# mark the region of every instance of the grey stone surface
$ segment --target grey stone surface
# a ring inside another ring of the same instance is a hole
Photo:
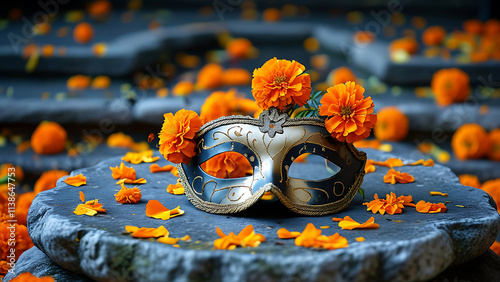
[[[319,217],[306,217],[293,214],[279,203],[261,203],[240,214],[226,215],[207,214],[194,208],[184,196],[174,196],[165,191],[166,186],[177,179],[170,173],[149,174],[149,164],[134,165],[138,176],[146,178],[148,183],[140,186],[144,198],[136,205],[123,205],[116,203],[113,196],[119,188],[111,177],[109,167],[119,165],[119,158],[113,158],[90,168],[74,171],[73,174],[82,173],[87,176],[87,185],[78,188],[69,186],[59,180],[57,188],[38,194],[30,209],[28,228],[34,243],[56,263],[69,270],[80,272],[98,281],[122,281],[129,280],[152,281],[164,280],[173,281],[195,280],[218,281],[293,281],[299,279],[313,281],[327,280],[344,281],[411,281],[431,279],[450,266],[468,261],[484,253],[496,238],[500,225],[500,217],[490,197],[481,190],[462,186],[450,170],[442,166],[428,167],[419,166],[399,168],[414,175],[416,179],[415,183],[391,185],[383,183],[382,178],[388,168],[377,167],[377,172],[368,174],[362,186],[369,201],[376,192],[381,196],[392,191],[399,195],[412,195],[415,201],[424,200],[432,202],[450,201],[447,213],[433,214],[420,214],[413,208],[405,208],[403,214],[390,216],[368,213],[359,194],[347,209],[333,216],[342,217],[348,215],[361,223],[373,215],[380,228],[373,230],[341,230],[331,219],[332,215]],[[300,232],[310,221],[317,226],[328,225],[332,228],[323,230],[323,234],[330,235],[337,232],[346,237],[351,245],[347,248],[330,251],[310,249],[295,246],[292,240],[280,240],[275,233],[281,227]],[[226,232],[238,232],[250,223],[267,238],[258,248],[237,249],[232,251],[212,250],[213,240],[218,238],[215,232],[216,225]],[[180,242],[181,248],[176,248],[149,240],[139,240],[123,234],[125,225],[152,227],[165,226],[173,238],[190,234],[192,242]],[[157,199],[170,209],[180,204],[186,215],[164,221],[145,217],[145,205],[149,199]],[[71,213],[79,203],[78,191],[83,191],[88,199],[98,198],[108,213],[92,217],[75,215]],[[320,163],[310,163],[301,165],[303,175],[314,173]],[[383,160],[392,155],[366,149],[369,158]],[[450,194],[447,198],[429,196],[431,189]],[[355,237],[366,237],[366,242],[356,242]],[[168,161],[162,160],[157,163],[164,166]]]
[[[14,272],[10,272],[4,277],[3,281],[7,282],[25,272],[29,272],[36,277],[43,277],[50,276],[57,282],[71,281],[74,282],[90,282],[92,280],[82,275],[71,272],[63,268],[56,264],[36,247],[32,247],[21,255],[16,263]]]

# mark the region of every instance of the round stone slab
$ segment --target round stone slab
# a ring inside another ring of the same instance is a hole
[[[403,166],[395,169],[413,174],[415,183],[393,185],[384,183],[383,177],[389,168],[377,167],[377,171],[366,175],[362,187],[365,192],[365,201],[358,195],[346,209],[337,214],[318,217],[300,216],[289,211],[280,203],[260,203],[241,213],[228,215],[215,215],[199,211],[191,205],[185,196],[171,195],[165,191],[168,184],[176,182],[176,177],[169,172],[150,174],[149,164],[129,165],[136,169],[138,178],[143,177],[149,182],[139,186],[143,196],[139,204],[123,205],[116,202],[113,195],[119,190],[109,168],[120,165],[120,158],[112,158],[92,167],[75,171],[71,175],[81,173],[87,177],[87,185],[79,187],[68,186],[60,180],[56,188],[39,194],[30,208],[28,228],[34,244],[57,264],[71,271],[80,272],[93,279],[103,281],[124,281],[128,280],[149,281],[183,281],[187,280],[220,281],[244,281],[337,280],[356,281],[379,280],[410,281],[431,279],[450,266],[468,261],[484,253],[494,241],[500,227],[500,217],[491,198],[481,190],[460,185],[456,176],[447,168],[437,165],[433,167],[415,166]],[[401,195],[412,195],[415,202],[423,200],[435,203],[447,201],[447,213],[423,214],[410,207],[403,208],[403,214],[391,215],[371,214],[362,203],[373,199],[375,193],[382,197],[391,192]],[[337,232],[348,239],[349,247],[335,250],[322,250],[295,246],[293,239],[285,240],[278,238],[276,231],[283,227],[291,231],[302,231],[308,223],[329,228],[322,229],[322,234],[331,235]],[[213,241],[218,238],[215,230],[218,226],[225,233],[240,231],[250,224],[267,239],[257,248],[237,248],[233,250],[214,250]],[[179,242],[179,248],[157,242],[152,239],[136,239],[124,233],[126,225],[145,227],[165,226],[173,237],[191,236],[191,241]],[[186,214],[164,221],[145,216],[145,203],[155,198],[168,208],[182,207]],[[106,213],[93,216],[77,215],[72,212],[80,202],[79,191],[84,192],[87,200],[96,199],[106,207]],[[342,217],[348,216],[361,223],[373,216],[380,229],[341,230],[331,216]],[[320,162],[298,163],[302,175],[313,175],[324,163]],[[383,160],[394,156],[372,150],[366,150],[370,159]],[[448,197],[430,196],[429,191],[448,193]],[[156,163],[162,166],[169,163],[162,159]],[[365,237],[365,242],[357,242],[356,237]]]

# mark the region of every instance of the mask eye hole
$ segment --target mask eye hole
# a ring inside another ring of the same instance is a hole
[[[338,173],[341,169],[340,167],[326,159],[321,156],[313,154],[306,153],[301,155],[294,160],[289,169],[288,174],[289,178],[294,178],[313,181],[318,181],[323,180],[329,178]],[[307,167],[307,169],[303,169]]]
[[[225,179],[230,178],[239,178],[249,176],[253,174],[253,169],[246,157],[239,153],[230,151],[232,152],[225,152],[214,156],[201,164],[200,165],[201,169],[206,173],[214,177],[219,178]]]

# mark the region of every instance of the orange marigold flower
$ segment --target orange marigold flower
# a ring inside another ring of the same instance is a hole
[[[414,182],[414,177],[407,173],[397,171],[391,168],[383,178],[384,182],[393,184],[400,183],[409,183]]]
[[[179,183],[179,178],[178,181],[176,184],[169,184],[166,189],[168,193],[176,195],[180,195],[184,194],[185,190],[181,183]]]
[[[364,139],[369,136],[370,132],[377,120],[377,116],[373,112],[374,105],[370,96],[365,99],[363,95],[365,90],[362,86],[357,85],[353,82],[348,82],[345,84],[338,84],[327,89],[327,93],[325,93],[320,102],[319,110],[319,114],[328,117],[325,122],[325,127],[338,141],[342,142],[346,141],[350,143]]]
[[[295,238],[301,235],[301,232],[293,231],[291,232],[284,228],[280,228],[277,232],[278,237],[281,239],[288,239]]]
[[[400,111],[397,107],[389,106],[381,109],[377,114],[377,122],[374,127],[374,132],[375,136],[378,140],[385,141],[391,141],[396,142],[405,139],[408,133],[409,129],[409,121],[405,114]]]
[[[87,8],[88,14],[94,19],[100,21],[104,20],[111,11],[112,7],[110,2],[106,0],[96,0],[98,1],[91,2]]]
[[[446,36],[446,30],[441,26],[432,26],[423,31],[422,40],[424,44],[429,46],[436,45],[440,45],[443,41]]]
[[[426,203],[423,199],[416,204],[416,210],[421,213],[435,213],[446,212],[447,210],[446,206],[442,203],[436,203],[438,204],[427,202]]]
[[[375,38],[375,34],[369,31],[356,31],[353,36],[354,42],[358,43],[359,44],[369,44],[373,42]]]
[[[161,167],[157,164],[152,164],[151,166],[150,164],[150,169],[151,173],[162,172],[168,172],[173,170],[174,168],[174,166],[172,165],[166,165],[162,167]]]
[[[247,176],[253,172],[252,166],[244,156],[238,153],[234,152],[224,152],[213,157],[205,162],[201,164],[201,168],[208,174],[215,177],[220,178],[238,178]]]
[[[162,205],[158,200],[149,200],[146,206],[146,215],[149,217],[165,220],[167,220],[174,217],[179,216],[184,214],[184,211],[180,209],[180,206],[177,207],[171,210]]]
[[[0,165],[0,178],[4,177],[10,174],[11,174],[11,176],[13,171],[15,175],[14,177],[16,181],[23,181],[24,177],[24,173],[23,169],[19,166],[14,166],[13,164],[7,163],[5,163]]]
[[[134,204],[140,201],[142,196],[141,191],[140,189],[136,187],[130,188],[125,187],[124,184],[121,184],[121,188],[119,192],[114,195],[117,202],[124,204],[128,203],[129,204]]]
[[[66,145],[67,135],[66,130],[62,126],[55,122],[43,121],[45,122],[40,123],[33,133],[31,137],[31,146],[34,152],[38,154],[55,154],[60,153],[64,150]]]
[[[281,14],[279,9],[275,8],[266,8],[262,13],[262,19],[267,22],[276,22],[280,20],[281,18]]]
[[[500,256],[500,242],[496,241],[490,246],[490,249],[496,253],[496,254]]]
[[[110,168],[112,171],[112,177],[115,179],[128,179],[135,180],[136,178],[136,172],[134,168],[125,166],[122,161],[119,167],[110,167]]]
[[[68,177],[63,181],[67,184],[72,186],[79,187],[83,185],[86,185],[86,178],[83,174],[79,174],[77,175]]]
[[[442,69],[438,71],[433,75],[431,83],[431,88],[436,100],[436,103],[441,106],[446,106],[451,104],[455,102],[462,102],[466,100],[469,95],[470,91],[470,87],[469,78],[468,74],[461,70],[457,68],[452,68],[450,69]]]
[[[469,124],[465,124],[459,127],[452,137],[451,145],[456,157],[461,160],[472,159],[477,159],[482,157],[486,154],[489,149],[489,143],[488,136],[485,130],[480,125],[471,123]]]
[[[268,109],[271,107],[275,107],[282,111],[295,104],[302,106],[307,102],[310,96],[311,88],[310,74],[304,73],[305,67],[301,64],[295,61],[290,61],[282,59],[278,60],[276,57],[269,60],[260,68],[255,69],[253,73],[252,88],[252,93],[258,105],[263,109]]]
[[[181,81],[177,83],[172,90],[172,94],[175,96],[185,96],[191,94],[194,90],[195,88],[193,83],[189,81]]]
[[[375,229],[379,228],[379,224],[374,223],[374,217],[370,217],[366,222],[362,223],[361,224],[354,220],[348,216],[345,216],[344,219],[339,222],[338,225],[340,228],[349,230],[356,229]]]
[[[227,92],[219,91],[214,92],[207,97],[204,103],[201,108],[200,116],[204,123],[214,120],[220,117],[240,114],[245,115],[251,115],[260,109],[254,101],[249,99],[241,98],[237,96],[238,94],[236,89],[231,89]]]
[[[256,234],[252,225],[247,225],[237,236],[232,232],[226,236],[220,229],[221,228],[216,227],[216,231],[220,238],[214,241],[214,245],[216,249],[228,249],[230,250],[236,248],[237,246],[246,247],[255,247],[259,246],[261,242],[265,242],[265,237],[261,234]]]
[[[463,30],[467,33],[471,34],[475,34],[477,35],[482,33],[483,25],[484,24],[480,21],[482,20],[475,19],[471,19],[463,22]]]
[[[222,67],[218,64],[213,63],[209,63],[202,68],[198,73],[196,85],[199,88],[203,90],[208,89],[213,89],[222,86],[223,82],[223,73],[224,71]]]
[[[55,281],[52,277],[48,276],[43,277],[39,278],[35,276],[28,272],[24,272],[10,281],[15,282],[53,282]]]
[[[253,47],[251,41],[245,38],[236,38],[229,41],[229,42],[226,46],[226,50],[230,57],[235,58],[240,58],[238,59],[246,58],[250,57]]]
[[[33,244],[29,236],[26,226],[15,223],[11,223],[4,221],[0,223],[0,258],[6,258],[10,253],[11,248],[13,248],[11,238],[11,231],[13,231],[15,235],[15,259],[17,260],[22,253],[27,250],[33,246]],[[13,230],[9,227],[14,225]]]
[[[346,238],[336,233],[330,236],[321,235],[321,229],[317,229],[312,223],[309,223],[299,236],[295,238],[295,245],[299,246],[310,247],[322,248],[331,250],[341,248],[348,247],[348,243]]]
[[[232,68],[224,71],[222,78],[224,85],[239,86],[246,85],[250,85],[252,77],[251,73],[247,70],[242,68]]]
[[[498,36],[500,33],[500,20],[496,19],[490,19],[484,23],[483,29],[484,31],[484,35],[491,36]]]
[[[32,192],[27,192],[22,194],[17,198],[16,205],[16,217],[17,223],[24,225],[27,225],[27,215],[32,202],[36,195],[36,193]]]
[[[197,143],[194,140],[196,133],[202,125],[202,119],[198,116],[196,112],[183,109],[181,109],[174,115],[171,113],[164,114],[165,119],[160,133],[159,134],[159,151],[168,161],[175,163],[188,163],[192,157],[196,154],[195,148]]]
[[[497,210],[499,210],[500,212],[500,178],[492,180],[489,180],[483,183],[480,188],[491,196],[496,203],[497,205]]]
[[[8,272],[11,267],[7,261],[5,260],[0,260],[0,278],[3,278]]]
[[[93,26],[88,23],[84,22],[80,22],[75,28],[73,32],[73,38],[77,43],[84,44],[89,42],[93,39],[94,33]]]
[[[169,231],[163,226],[157,227],[159,228],[151,228],[131,226],[127,225],[125,229],[128,233],[132,233],[131,236],[137,238],[156,238],[160,237],[167,236],[169,235]]]
[[[353,143],[353,145],[357,148],[366,148],[379,149],[381,145],[380,141],[376,139],[368,140],[364,139],[366,140],[360,140]]]
[[[386,199],[379,199],[377,194],[374,195],[374,200],[367,203],[362,204],[367,206],[367,211],[371,211],[374,213],[378,213],[383,214],[387,213],[392,215],[396,213],[402,213],[402,209],[406,206],[413,206],[415,205],[409,202],[413,201],[411,196],[404,196],[396,197],[395,193],[391,192],[390,194],[386,194]]]
[[[356,81],[357,79],[354,73],[347,67],[340,67],[333,70],[329,73],[327,81],[328,81],[330,85],[344,84],[349,81]]]
[[[49,170],[51,171],[44,172],[35,183],[34,188],[34,192],[37,194],[43,191],[45,191],[51,189],[55,187],[58,179],[69,174],[67,171],[57,170]]]
[[[110,86],[111,82],[111,79],[107,76],[102,75],[94,78],[92,81],[91,87],[94,89],[106,89]]]
[[[133,147],[135,143],[132,137],[123,133],[124,132],[117,132],[119,133],[114,133],[108,136],[107,141],[107,146],[111,148],[116,148],[114,147],[123,148],[131,148]]]
[[[459,175],[459,180],[462,185],[476,188],[480,188],[481,186],[481,184],[477,176],[473,175],[465,174],[461,174],[463,175]]]
[[[489,132],[488,136],[489,144],[489,149],[487,152],[489,159],[496,161],[500,161],[500,127]]]
[[[149,163],[157,161],[159,159],[158,155],[157,157],[153,157],[153,150],[145,150],[147,151],[137,152],[127,152],[125,156],[121,158],[123,160],[130,163],[135,164],[139,164],[143,162],[145,163]]]
[[[214,120],[220,117],[232,115],[236,107],[236,96],[237,92],[236,89],[232,89],[226,92],[222,91],[218,91],[214,92],[207,97],[203,104],[201,108],[200,115],[204,123]]]
[[[419,46],[417,41],[416,41],[414,37],[405,37],[403,38],[394,40],[390,43],[389,48],[389,52],[392,53],[398,50],[402,50],[411,55],[412,54],[416,54],[418,51]]]

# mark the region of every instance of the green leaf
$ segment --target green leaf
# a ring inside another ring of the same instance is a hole
[[[6,184],[8,181],[8,176],[7,175],[1,178],[0,179],[0,184]]]
[[[364,193],[364,189],[360,188],[359,187],[358,193],[363,197],[361,198],[365,199]]]

